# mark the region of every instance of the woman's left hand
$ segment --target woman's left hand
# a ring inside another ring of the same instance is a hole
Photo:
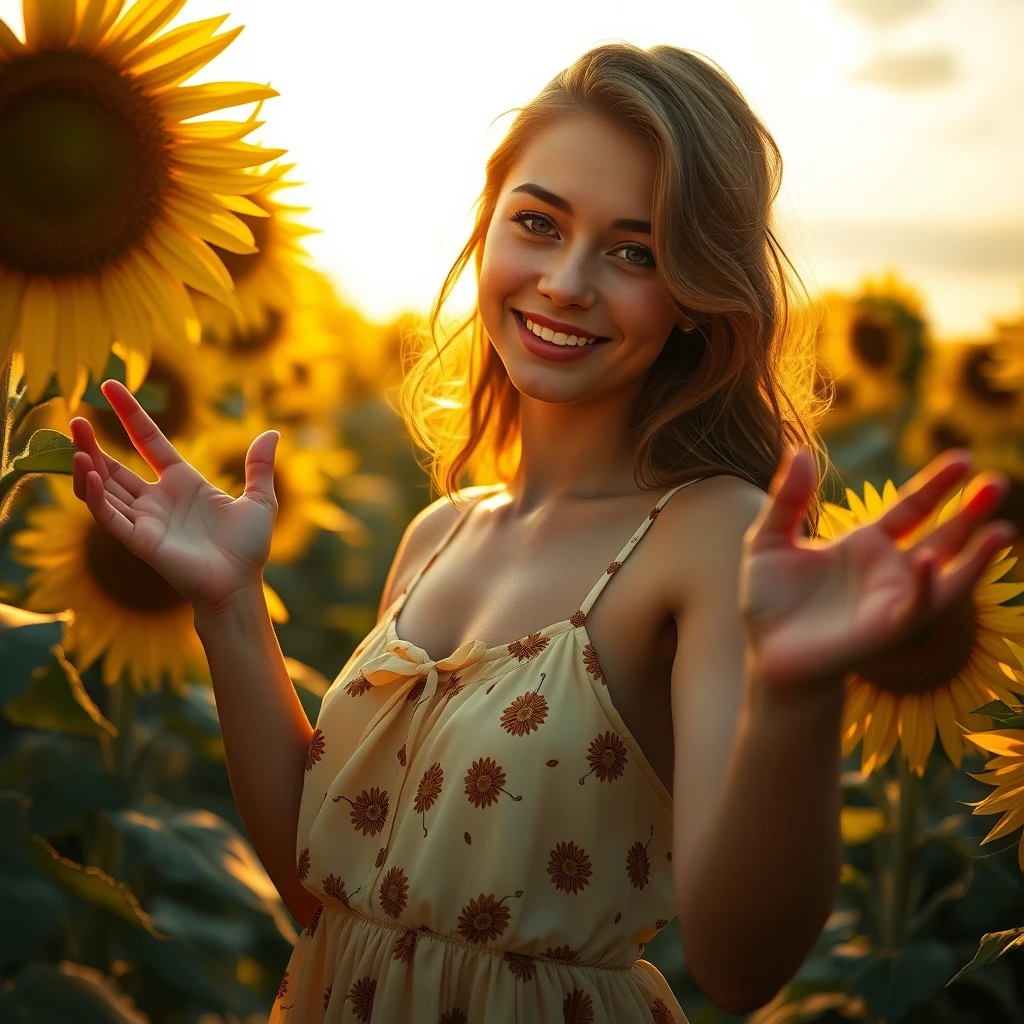
[[[861,525],[832,542],[806,540],[799,528],[809,501],[818,485],[817,469],[809,448],[788,449],[770,488],[770,499],[745,534],[740,579],[740,606],[759,677],[769,688],[786,689],[803,684],[837,679],[899,647],[970,591],[996,551],[1015,540],[1017,528],[1007,519],[984,523],[1004,497],[1009,483],[1001,473],[982,473],[973,479],[956,514],[907,548],[896,543],[919,527],[971,469],[970,452],[954,450],[937,457],[899,489],[899,500],[875,521]]]

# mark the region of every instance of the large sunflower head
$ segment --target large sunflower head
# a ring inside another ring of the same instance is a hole
[[[905,465],[918,470],[941,453],[953,448],[968,448],[976,453],[984,448],[986,439],[973,430],[971,424],[962,420],[953,421],[948,415],[931,411],[927,406],[919,406],[913,416],[905,423],[898,442],[899,458]]]
[[[90,375],[99,380],[113,344],[126,358],[130,388],[144,378],[155,338],[186,347],[198,340],[199,325],[187,287],[237,309],[230,273],[211,245],[236,255],[255,252],[253,232],[237,215],[252,209],[245,197],[272,179],[249,170],[283,154],[242,141],[258,122],[192,121],[195,116],[277,95],[270,87],[242,83],[182,84],[222,51],[241,29],[218,33],[223,16],[164,31],[185,0],[138,0],[126,10],[123,0],[23,0],[25,37],[22,41],[0,20],[0,364],[19,350],[30,399],[38,400],[54,372],[61,392],[77,404]]]
[[[873,667],[848,675],[842,732],[842,752],[847,757],[862,740],[862,771],[865,776],[887,762],[898,740],[912,770],[923,776],[938,731],[944,751],[959,770],[964,752],[961,727],[988,728],[991,719],[971,712],[994,698],[1013,704],[1012,692],[1024,690],[1007,665],[1004,638],[1024,642],[1024,608],[1003,604],[1024,591],[1024,584],[997,583],[1016,562],[1007,547],[997,552],[970,592],[933,623],[926,636],[918,637],[898,652],[879,659]],[[848,508],[825,502],[820,526],[821,537],[832,539],[875,519],[898,500],[896,486],[888,480],[881,494],[869,483],[865,483],[863,499],[848,487]],[[898,543],[905,549],[956,513],[962,499],[962,488],[919,528]]]
[[[915,379],[926,344],[926,329],[920,297],[892,273],[877,281],[866,279],[858,295],[852,297],[828,291],[820,299],[822,308],[817,347],[822,374],[834,381],[836,389],[835,411],[828,416],[823,425],[827,428],[845,423],[855,416],[871,416],[891,412],[903,403]]]
[[[310,263],[301,239],[316,232],[295,219],[309,208],[286,204],[280,200],[281,190],[301,183],[284,179],[295,165],[274,165],[268,173],[274,177],[248,196],[248,211],[238,215],[254,237],[256,251],[241,253],[213,246],[214,251],[227,268],[234,282],[239,307],[233,310],[200,294],[194,296],[204,339],[216,345],[243,348],[258,345],[258,337],[265,332],[272,313],[289,310],[296,302],[296,279],[308,273]]]
[[[364,525],[329,499],[327,495],[327,469],[341,460],[348,461],[350,472],[352,460],[348,452],[307,450],[296,446],[287,429],[281,435],[275,458],[274,487],[278,505],[269,561],[277,563],[293,562],[304,554],[318,529],[334,531],[351,544],[366,544],[368,537]],[[234,498],[243,492],[245,480],[245,457],[252,440],[269,427],[266,421],[253,411],[244,418],[237,420],[222,419],[216,429],[207,432],[199,443],[202,464],[210,467],[211,479]]]

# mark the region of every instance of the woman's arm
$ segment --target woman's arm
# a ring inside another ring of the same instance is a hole
[[[296,840],[306,756],[313,730],[303,710],[285,665],[261,587],[254,585],[237,593],[226,607],[194,612],[195,628],[203,644],[209,664],[232,792],[242,822],[252,845],[292,916],[305,928],[319,900],[300,884],[297,871]]]

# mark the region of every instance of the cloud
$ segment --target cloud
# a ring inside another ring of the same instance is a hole
[[[876,84],[897,91],[914,91],[939,87],[950,83],[957,78],[957,69],[954,56],[950,50],[934,50],[929,52],[880,54],[852,75],[852,80]]]
[[[839,6],[854,16],[859,18],[872,28],[879,29],[886,29],[908,18],[913,17],[934,9],[938,6],[938,0],[839,0]]]

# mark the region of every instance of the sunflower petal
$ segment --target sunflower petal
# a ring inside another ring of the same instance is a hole
[[[84,362],[95,380],[99,381],[103,373],[107,362],[112,341],[112,326],[111,321],[104,307],[100,282],[93,278],[86,280],[79,297],[80,301],[81,316],[88,332],[87,342],[82,357]]]
[[[233,292],[233,283],[227,270],[219,258],[203,241],[178,231],[166,222],[158,221],[153,226],[146,243],[147,250],[168,270],[176,275],[187,285],[216,299],[235,311],[240,308],[236,297]]]
[[[37,276],[30,279],[25,290],[21,313],[19,339],[25,362],[25,374],[28,400],[37,403],[53,375],[57,341],[56,294],[52,283],[48,277]]]
[[[963,753],[963,742],[962,735],[956,724],[956,710],[947,688],[939,688],[934,691],[933,695],[935,718],[943,748],[951,762],[957,770],[961,769]]]
[[[279,96],[278,92],[269,86],[239,82],[221,82],[178,88],[157,98],[161,111],[169,121],[183,120],[221,109],[264,100]]]
[[[222,209],[218,210],[214,203],[199,203],[179,193],[169,193],[164,203],[180,224],[202,239],[228,251],[240,254],[253,254],[258,251],[251,230],[235,215]]]
[[[26,46],[13,32],[4,21],[0,18],[0,58],[12,58],[22,55],[26,50]]]
[[[227,19],[228,15],[223,15],[187,24],[164,34],[141,47],[134,53],[132,61],[134,72],[143,73],[151,69],[153,65],[159,61],[171,61],[210,39]]]
[[[250,121],[242,122],[222,120],[184,122],[175,128],[175,134],[179,139],[198,140],[212,140],[227,142],[240,140],[257,128],[262,126],[266,123],[262,121]]]
[[[188,168],[183,166],[173,168],[173,174],[178,184],[183,184],[195,190],[215,194],[221,198],[227,195],[248,195],[259,191],[266,186],[271,179],[260,173],[244,170],[210,169]]]
[[[1024,757],[1024,731],[1011,729],[1005,730],[997,729],[970,733],[964,737],[975,745],[993,753],[1010,756]]]
[[[982,840],[980,845],[999,839],[1013,831],[1024,823],[1024,801],[1019,806],[1005,815],[991,832]]]
[[[862,752],[862,774],[869,775],[878,767],[885,763],[886,759],[881,757],[881,750],[887,739],[891,726],[895,723],[896,699],[892,694],[886,691],[879,692],[865,730]]]
[[[157,91],[175,86],[189,78],[221,53],[242,32],[242,26],[238,26],[216,37],[195,49],[165,63],[161,63],[151,69],[139,75],[140,84],[147,90]]]
[[[104,51],[110,58],[118,62],[128,56],[149,38],[159,32],[184,6],[185,0],[136,0],[132,7],[127,11],[108,36]]]
[[[75,25],[75,0],[23,0],[23,9],[26,43],[29,49],[33,50],[62,48],[67,45]]]
[[[200,143],[181,143],[174,148],[174,160],[191,167],[232,169],[252,167],[272,161],[288,150],[268,148],[240,141],[218,145],[207,145]]]
[[[92,50],[97,45],[117,19],[123,8],[124,0],[79,0],[79,23],[73,41],[78,49]]]
[[[22,301],[25,288],[25,279],[21,274],[0,271],[0,366],[7,362],[16,337],[17,327],[21,312]]]
[[[115,337],[113,348],[126,364],[128,376],[126,382],[129,390],[137,390],[148,371],[152,348],[152,330],[150,319],[135,290],[130,285],[123,270],[119,267],[112,267],[106,272],[102,280],[102,288],[104,303],[111,316]]]
[[[170,287],[172,280],[166,271],[145,249],[138,249],[129,255],[135,275],[135,279],[149,299],[151,313],[154,318],[154,337],[162,338],[187,349],[189,342],[186,333],[186,327],[182,312]]]
[[[244,214],[251,217],[271,217],[270,212],[264,209],[251,200],[241,195],[217,195],[216,198],[229,210],[237,214]]]

